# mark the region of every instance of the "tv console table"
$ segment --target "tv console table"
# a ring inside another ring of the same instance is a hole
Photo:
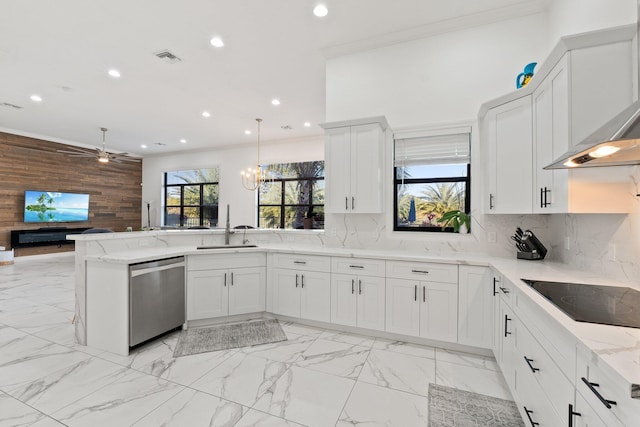
[[[11,230],[11,248],[18,248],[42,246],[54,245],[73,244],[74,241],[65,239],[68,234],[80,234],[84,231],[89,229],[92,227],[82,228],[50,227],[44,227],[39,229],[23,230]]]

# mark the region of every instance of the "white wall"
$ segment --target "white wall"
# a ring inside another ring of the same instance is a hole
[[[637,13],[638,5],[637,0],[551,0],[548,5],[548,25],[550,47],[554,46],[562,36],[581,33],[600,29],[635,23],[637,19]]]
[[[168,171],[213,167],[218,166],[220,175],[219,212],[219,226],[223,227],[226,220],[226,204],[230,204],[231,225],[256,225],[256,193],[245,189],[241,183],[240,170],[255,166],[257,154],[256,144],[225,148],[146,157],[143,161],[143,201],[151,201],[151,226],[161,226],[163,191],[163,174]],[[324,160],[324,148],[323,135],[311,138],[296,140],[261,142],[261,163],[265,164],[320,160]],[[146,205],[143,205],[143,226],[147,226]]]
[[[392,128],[456,121],[475,118],[482,103],[514,90],[516,77],[528,62],[541,62],[548,53],[546,15],[542,13],[510,20],[393,45],[375,50],[329,59],[327,63],[327,87],[326,112],[327,121],[333,121],[380,115],[386,116]]]

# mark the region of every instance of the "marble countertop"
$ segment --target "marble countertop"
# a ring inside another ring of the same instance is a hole
[[[265,244],[250,248],[208,249],[199,250],[194,246],[150,247],[99,255],[92,255],[84,258],[88,261],[122,264],[129,264],[170,257],[215,254],[270,252],[347,257],[354,257],[405,261],[432,262],[468,265],[489,266],[493,268],[518,287],[522,294],[527,296],[543,308],[548,315],[574,335],[583,346],[592,351],[600,362],[598,366],[607,373],[629,388],[629,395],[640,398],[640,329],[576,322],[561,311],[541,295],[520,280],[524,278],[553,281],[564,281],[615,286],[628,286],[640,288],[640,284],[630,284],[609,279],[586,271],[573,269],[565,264],[551,261],[531,261],[492,257],[483,254],[465,253],[416,253],[393,251],[318,247],[278,244]]]

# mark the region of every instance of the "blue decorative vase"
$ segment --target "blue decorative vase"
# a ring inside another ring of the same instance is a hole
[[[535,61],[531,63],[527,64],[524,68],[523,72],[519,74],[516,78],[516,88],[519,89],[527,85],[529,81],[534,75],[534,69],[537,64]]]

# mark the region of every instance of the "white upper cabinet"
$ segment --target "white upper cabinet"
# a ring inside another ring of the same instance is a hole
[[[531,155],[532,151],[532,121],[531,96],[526,96],[488,110],[485,120],[487,141],[486,181],[488,185],[485,204],[487,213],[531,213],[532,171]]]
[[[382,156],[386,132],[387,124],[383,117],[347,122],[326,123],[321,126],[326,129],[325,144],[325,211],[329,213],[382,213]]]
[[[597,37],[592,34],[580,35],[564,38],[549,56],[529,85],[524,88],[483,105],[480,112],[481,134],[486,181],[484,213],[512,214],[535,213],[625,213],[638,211],[638,205],[630,195],[633,191],[629,167],[604,167],[549,171],[542,169],[559,157],[633,102],[633,52],[631,40],[635,32],[627,27],[597,32]]]

